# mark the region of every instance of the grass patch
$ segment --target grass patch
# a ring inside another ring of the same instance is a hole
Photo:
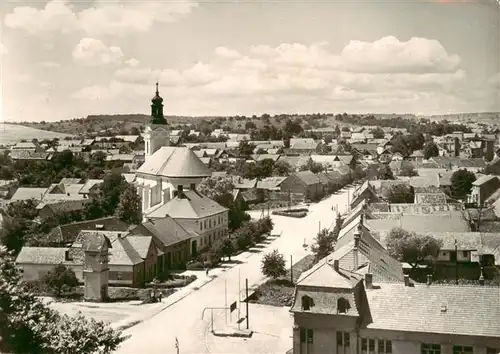
[[[290,270],[287,271],[287,275],[285,277],[274,280],[269,280],[258,287],[255,291],[255,300],[250,302],[273,306],[291,306],[293,301],[294,289],[294,285],[297,281],[303,272],[311,268],[314,263],[314,255],[307,255],[293,265],[293,285],[290,280]]]

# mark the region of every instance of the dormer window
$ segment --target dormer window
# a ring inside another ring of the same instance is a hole
[[[342,314],[343,314],[347,313],[350,308],[350,305],[347,299],[340,297],[337,301],[337,313]]]
[[[307,311],[309,311],[314,305],[313,299],[310,297],[306,295],[303,295],[301,299],[301,304],[302,310]]]

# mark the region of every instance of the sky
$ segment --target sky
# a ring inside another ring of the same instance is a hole
[[[420,115],[500,111],[500,6],[496,0],[388,0],[300,1],[288,0],[204,1],[135,0],[51,0],[2,0],[0,5],[1,121],[53,121],[97,114],[148,113],[157,80],[167,115],[190,115],[194,116],[299,113],[411,113]]]

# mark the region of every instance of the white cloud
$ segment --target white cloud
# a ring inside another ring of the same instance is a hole
[[[121,63],[123,56],[123,52],[119,47],[113,46],[108,46],[100,40],[86,37],[88,38],[82,38],[73,50],[72,54],[75,61],[83,65],[92,66],[115,64]]]
[[[220,114],[233,108],[232,112],[245,114],[243,110],[282,111],[317,111],[348,110],[354,104],[358,107],[366,107],[367,111],[388,110],[393,111],[406,110],[419,112],[447,107],[455,107],[459,110],[464,104],[463,96],[459,98],[459,89],[466,86],[467,74],[460,64],[460,57],[448,53],[438,41],[415,37],[405,42],[392,37],[386,37],[374,42],[351,42],[339,53],[332,52],[325,41],[308,45],[297,43],[284,43],[275,47],[261,45],[250,47],[245,53],[221,46],[214,50],[214,59],[198,63],[187,69],[165,68],[152,69],[141,65],[123,67],[115,72],[114,79],[110,86],[94,87],[79,94],[79,98],[96,96],[95,91],[105,92],[98,97],[112,99],[131,91],[145,96],[151,94],[155,81],[159,80],[162,94],[172,100],[168,106],[173,114],[190,114],[199,110],[201,114]]]
[[[241,55],[238,51],[229,49],[221,46],[222,47],[219,47],[215,48],[215,54],[220,57],[222,58],[231,59],[235,59],[240,57]]]
[[[164,23],[171,22],[190,13],[198,4],[192,0],[178,1],[151,1],[145,2],[118,0],[111,1],[99,0],[92,2],[92,6],[77,12],[68,0],[51,0],[41,9],[28,6],[18,6],[12,12],[5,15],[4,22],[6,26],[15,29],[22,30],[31,35],[38,35],[50,32],[60,32],[67,33],[77,31],[83,31],[89,35],[107,35],[124,36],[139,32],[147,32],[156,23]]]
[[[48,61],[44,61],[46,62],[41,62],[40,65],[46,68],[57,68],[61,67],[61,64],[56,62]]]
[[[139,66],[140,62],[140,61],[134,58],[131,58],[125,61],[125,62],[128,66],[133,67],[135,67]]]
[[[455,72],[458,68],[461,61],[459,55],[449,55],[439,41],[422,38],[414,37],[407,41],[400,41],[396,38],[392,36],[388,36],[373,42],[350,41],[341,54],[341,60],[344,67],[348,70],[356,72],[385,73],[442,73]]]

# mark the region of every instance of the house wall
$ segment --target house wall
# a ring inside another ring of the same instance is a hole
[[[84,272],[84,296],[86,300],[102,301],[104,296],[107,296],[107,290],[104,291],[105,294],[103,294],[103,288],[107,289],[109,280],[108,270],[100,272]]]
[[[39,280],[46,274],[50,271],[53,270],[56,264],[36,264],[18,263],[17,265],[22,271],[22,276],[25,281],[35,281]],[[80,282],[83,282],[82,269],[82,265],[64,265],[68,268],[72,269],[75,273],[76,276]]]
[[[201,250],[208,247],[212,244],[219,242],[224,238],[222,237],[228,234],[228,211],[224,211],[224,212],[200,219],[174,219],[187,230],[192,230],[200,236],[191,239],[197,242],[197,249]]]
[[[159,264],[161,263],[162,269],[175,269],[179,268],[187,263],[191,258],[191,239],[190,239],[165,247],[163,250],[164,254],[158,259]]]
[[[464,251],[458,250],[457,255],[457,261],[460,262],[471,262],[471,252],[469,251]],[[440,250],[440,251],[436,260],[439,261],[450,261],[451,259],[451,253],[455,251],[453,250]],[[466,254],[463,253],[466,252]]]

